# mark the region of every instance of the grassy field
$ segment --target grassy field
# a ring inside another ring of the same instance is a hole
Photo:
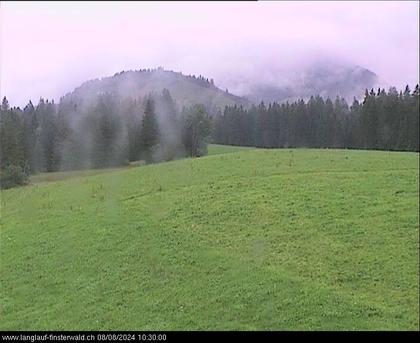
[[[113,171],[89,176],[79,175],[59,181],[43,182],[1,192],[1,209],[0,330],[78,329],[175,330],[302,330],[339,329],[396,330],[419,329],[419,188],[419,153],[407,153],[339,150],[267,150],[234,148],[210,147],[210,156]]]
[[[30,178],[30,183],[35,184],[35,183],[57,181],[63,180],[71,178],[88,176],[100,174],[134,167],[131,165],[127,165],[129,166],[116,168],[99,169],[83,170],[67,171],[47,173],[48,172],[32,175]],[[246,150],[255,149],[255,148],[235,146],[229,146],[214,144],[208,146],[208,155],[224,154],[228,153],[241,151]]]
[[[208,155],[224,154],[228,153],[251,150],[256,148],[251,147],[231,146],[222,145],[214,144],[210,144],[208,148]]]
[[[124,169],[131,167],[129,166],[126,167],[116,168],[97,169],[83,170],[66,171],[56,172],[46,172],[35,174],[30,176],[30,183],[33,184],[44,182],[58,181],[65,180],[71,178],[90,176]]]

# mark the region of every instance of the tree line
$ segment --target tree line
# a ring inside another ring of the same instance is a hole
[[[399,93],[395,88],[366,91],[362,102],[354,100],[350,107],[343,98],[337,97],[334,101],[317,96],[311,97],[308,101],[300,100],[290,103],[274,103],[254,105],[247,109],[241,106],[229,106],[211,118],[203,105],[196,105],[179,110],[168,90],[142,98],[122,98],[111,94],[98,94],[94,99],[82,101],[74,99],[61,100],[58,104],[41,98],[35,107],[30,101],[23,109],[16,107],[11,108],[4,96],[0,110],[0,179],[2,189],[26,183],[28,175],[39,172],[120,166],[134,161],[143,160],[147,163],[170,160],[187,156],[201,156],[207,153],[207,144],[210,138],[214,143],[269,148],[289,148],[293,147],[375,149],[406,151],[419,151],[419,85],[412,92],[408,86]]]
[[[131,99],[122,99],[110,94],[100,94],[93,100],[83,102],[70,100],[62,101],[58,104],[41,98],[35,107],[30,101],[23,109],[16,107],[11,108],[6,97],[3,98],[0,110],[0,179],[2,188],[7,188],[27,182],[29,175],[34,173],[91,168],[104,168],[124,165],[134,161],[143,160],[147,163],[166,161],[186,156],[200,156],[207,153],[207,144],[211,131],[211,119],[203,105],[184,107],[180,112],[167,89],[160,94],[151,94],[145,98]]]
[[[319,96],[311,97],[308,101],[300,100],[290,103],[270,103],[266,105],[262,103],[249,109],[238,106],[227,107],[215,119],[213,135],[213,142],[221,144],[275,148],[307,147],[312,148],[339,148],[372,149],[404,151],[419,151],[419,85],[412,92],[407,85],[404,91],[399,92],[393,87],[387,92],[383,89],[366,91],[362,102],[355,100],[350,107],[343,98],[337,97],[333,102],[329,97],[325,100]]]

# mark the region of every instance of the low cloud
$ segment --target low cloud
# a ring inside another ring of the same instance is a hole
[[[401,87],[408,82],[411,86],[418,82],[419,68],[419,3],[394,1],[350,2],[281,2],[274,2],[214,3],[126,2],[68,2],[64,3],[44,2],[3,2],[0,9],[1,41],[0,93],[8,97],[12,105],[22,106],[30,100],[37,101],[41,96],[58,100],[60,96],[72,90],[86,80],[110,75],[122,70],[149,68],[160,66],[187,74],[201,74],[215,79],[216,85],[226,89],[231,85],[229,80],[243,76],[257,78],[276,69],[298,70],[301,66],[321,56],[360,65],[375,72],[387,84]]]

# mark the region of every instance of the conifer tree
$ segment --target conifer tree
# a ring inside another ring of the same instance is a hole
[[[153,162],[153,154],[159,142],[159,132],[158,123],[155,112],[155,108],[153,100],[149,97],[146,101],[144,115],[142,120],[141,135],[141,139],[142,153],[143,157],[147,163]]]

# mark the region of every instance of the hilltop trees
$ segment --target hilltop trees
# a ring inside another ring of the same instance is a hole
[[[29,170],[25,158],[24,145],[22,144],[24,131],[23,128],[22,118],[19,114],[17,109],[11,109],[6,98],[4,96],[0,109],[0,184],[1,188],[8,188],[26,183]]]
[[[115,102],[111,97],[100,96],[96,105],[92,109],[92,114],[90,118],[89,127],[92,137],[91,144],[90,159],[92,162],[92,167],[97,168],[107,167],[121,165],[126,159],[124,155],[125,151],[118,147],[119,143],[118,139],[122,125],[119,117],[115,115],[117,108]]]
[[[127,137],[126,137],[128,148],[127,146],[128,161],[132,162],[140,159],[141,147],[141,131],[142,117],[144,113],[144,110],[142,102],[135,99],[128,99],[120,105],[119,115],[123,118],[124,129],[126,133]]]
[[[40,156],[36,159],[41,163],[37,167],[40,169],[44,169],[49,172],[58,170],[60,161],[60,155],[58,150],[59,146],[58,135],[58,123],[54,103],[42,100],[41,98],[36,110],[39,114],[40,122],[39,124],[40,128],[39,132]]]
[[[216,116],[213,134],[213,140],[217,143],[271,148],[288,147],[340,148],[376,149],[410,151],[419,151],[419,86],[412,92],[407,85],[404,91],[399,93],[393,87],[387,92],[383,89],[366,91],[362,104],[355,99],[350,107],[343,98],[338,97],[333,101],[328,98],[324,100],[321,96],[312,97],[306,102],[301,100],[291,103],[282,104],[274,103],[266,104],[262,103],[247,110],[237,106],[225,107],[224,112]]]
[[[0,120],[0,134],[1,164],[3,168],[9,165],[23,166],[24,158],[24,150],[21,143],[23,136],[23,131],[22,118],[18,114],[16,110],[10,108],[7,99],[3,98],[0,111],[1,115]]]
[[[156,98],[156,109],[159,131],[159,148],[154,157],[158,160],[168,161],[185,155],[185,150],[182,144],[181,119],[175,102],[167,89],[163,89],[162,94]]]
[[[153,154],[154,150],[159,142],[159,135],[158,124],[155,112],[154,104],[153,100],[150,98],[146,100],[145,112],[142,120],[141,135],[140,133],[141,140],[141,144],[143,155],[142,155],[146,162],[149,163],[153,161]]]
[[[416,85],[416,86],[413,92],[413,96],[411,100],[410,99],[411,107],[410,105],[411,110],[411,114],[410,116],[412,121],[412,125],[410,128],[410,133],[409,131],[411,145],[409,150],[418,151],[419,151],[419,146],[420,142],[419,137],[419,129],[420,123],[419,123],[420,101],[419,103],[420,96],[420,92],[419,85]]]
[[[21,142],[23,150],[24,155],[24,159],[27,163],[29,173],[30,172],[35,172],[35,147],[37,143],[38,128],[38,124],[35,107],[33,105],[31,101],[27,105],[23,110],[22,117],[22,126],[23,133]]]

